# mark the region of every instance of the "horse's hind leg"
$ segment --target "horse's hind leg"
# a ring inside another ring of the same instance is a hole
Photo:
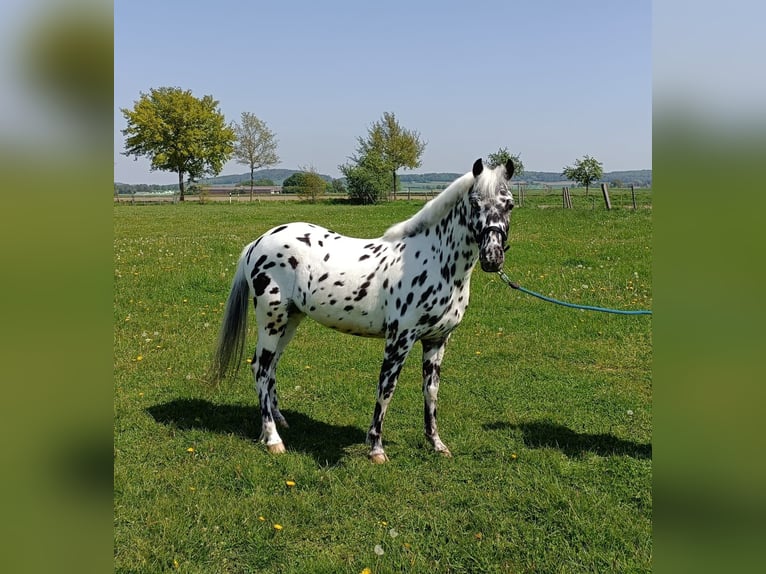
[[[270,391],[269,396],[271,402],[273,417],[276,423],[283,428],[289,428],[287,421],[278,408],[278,397],[276,389],[276,368],[284,350],[294,336],[298,326],[304,317],[304,315],[296,310],[289,316],[282,333],[277,343],[276,355],[274,362],[274,367],[269,384]]]
[[[276,428],[276,422],[283,422],[284,418],[277,408],[277,401],[275,388],[277,363],[286,343],[280,343],[281,339],[287,334],[287,340],[292,337],[300,319],[291,322],[287,306],[281,306],[271,303],[265,311],[259,301],[256,307],[257,319],[259,330],[256,351],[251,365],[253,373],[260,406],[262,425],[260,441],[265,443],[270,453],[280,453],[286,450]]]
[[[441,440],[438,433],[436,415],[437,410],[436,406],[440,380],[440,369],[446,345],[447,339],[437,341],[422,341],[423,349],[422,369],[423,375],[424,415],[424,429],[427,438],[437,452],[449,457],[451,453],[447,447]]]

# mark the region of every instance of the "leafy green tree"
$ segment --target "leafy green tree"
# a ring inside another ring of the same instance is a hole
[[[565,166],[562,173],[563,177],[576,182],[586,187],[586,197],[587,197],[590,185],[594,182],[600,179],[603,175],[603,168],[602,163],[586,154],[582,159],[575,160],[574,166]]]
[[[381,120],[373,123],[368,129],[367,138],[359,137],[358,141],[357,156],[353,160],[360,165],[364,158],[372,153],[376,156],[375,161],[382,160],[381,168],[388,172],[392,179],[393,190],[395,194],[397,187],[397,171],[403,167],[411,169],[420,167],[421,163],[420,159],[426,146],[426,142],[422,141],[417,131],[403,128],[397,121],[394,112],[384,112]]]
[[[302,171],[294,173],[284,180],[282,184],[284,194],[285,193],[300,193],[301,188],[305,187],[306,183],[306,174]]]
[[[331,193],[338,194],[344,194],[347,192],[346,187],[342,179],[338,178],[332,180],[331,185]]]
[[[389,184],[387,167],[384,160],[376,150],[372,150],[353,163],[349,163],[339,166],[340,171],[345,175],[349,198],[353,201],[362,204],[377,204],[386,197],[386,191]]]
[[[499,150],[494,153],[490,153],[487,157],[487,163],[490,168],[493,168],[499,165],[504,165],[508,159],[512,159],[514,166],[514,176],[518,177],[520,175],[524,172],[524,166],[519,154],[511,154],[506,147],[497,149]]]
[[[121,130],[126,139],[124,156],[144,156],[151,160],[151,170],[171,171],[178,174],[180,201],[184,200],[184,175],[188,173],[189,181],[195,181],[208,174],[216,176],[231,156],[235,139],[234,130],[226,124],[223,114],[218,110],[218,102],[208,94],[200,99],[194,97],[189,90],[182,90],[178,87],[151,88],[148,94],[142,93],[132,109],[121,108],[128,126]]]
[[[309,167],[307,168],[303,168],[302,179],[303,184],[298,191],[302,199],[315,203],[320,197],[326,193],[327,189],[327,182],[319,175],[314,167]]]
[[[269,130],[265,123],[252,113],[242,111],[240,123],[233,125],[237,140],[234,149],[234,156],[237,162],[250,166],[250,200],[253,200],[254,171],[260,168],[275,165],[280,161],[276,152],[277,144],[274,133]]]

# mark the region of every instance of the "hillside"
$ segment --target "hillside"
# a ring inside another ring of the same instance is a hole
[[[632,185],[644,187],[652,187],[652,170],[607,171],[599,182],[608,182],[619,181],[625,186]],[[402,186],[409,184],[441,184],[448,184],[463,174],[448,172],[429,172],[421,174],[399,174],[399,180]],[[560,172],[525,171],[520,178],[514,180],[519,182],[548,184],[561,183],[563,178]],[[142,184],[134,185],[115,182],[115,188],[119,193],[142,192],[157,190],[170,190],[177,189],[177,184],[161,185],[150,185]],[[270,179],[277,185],[281,185],[286,178],[300,170],[280,169],[264,169],[255,171],[254,179]],[[203,179],[200,183],[204,185],[234,185],[243,181],[249,181],[249,173],[242,173]],[[327,175],[319,174],[324,180],[330,182],[333,178]]]
[[[600,182],[610,182],[618,180],[624,185],[651,186],[652,180],[652,170],[633,170],[629,171],[621,171],[605,172]],[[462,174],[445,172],[441,173],[409,174],[400,174],[399,179],[402,184],[413,183],[451,182]],[[530,183],[561,183],[564,179],[560,172],[525,171],[519,178],[513,180]]]

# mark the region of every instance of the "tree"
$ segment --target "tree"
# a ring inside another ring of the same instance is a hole
[[[283,192],[286,193],[300,193],[301,188],[305,187],[306,183],[306,174],[301,171],[294,173],[284,180],[282,184]]]
[[[349,198],[353,201],[363,204],[376,204],[385,198],[388,181],[388,170],[383,159],[377,150],[372,150],[352,164],[339,165],[339,170],[345,175]]]
[[[342,179],[336,178],[331,181],[331,192],[337,194],[344,194],[347,192],[346,187]]]
[[[235,124],[234,129],[237,140],[234,149],[234,156],[237,162],[250,166],[250,200],[253,200],[254,171],[260,168],[275,165],[280,161],[276,152],[277,144],[274,133],[269,130],[265,123],[252,113],[242,111],[240,124]]]
[[[303,185],[297,190],[302,199],[315,203],[327,190],[328,185],[326,181],[319,175],[314,167],[303,168],[303,179],[302,177]]]
[[[586,198],[588,194],[590,184],[600,179],[603,175],[603,168],[602,163],[586,154],[582,159],[575,160],[574,166],[565,166],[562,173],[563,177],[576,182],[586,187]]]
[[[490,168],[493,168],[506,163],[508,159],[512,159],[514,166],[514,175],[518,177],[520,175],[524,172],[524,166],[519,154],[511,154],[506,147],[497,149],[499,150],[494,153],[490,153],[487,157],[487,163]]]
[[[391,174],[394,195],[397,189],[397,170],[403,167],[411,169],[420,167],[421,163],[420,159],[426,146],[426,142],[421,141],[418,131],[403,129],[396,119],[394,113],[385,111],[380,121],[373,123],[368,129],[367,138],[359,137],[358,142],[357,157],[351,159],[359,164],[369,155],[374,152],[376,156],[375,161],[382,160],[381,168]]]
[[[128,126],[121,133],[126,136],[125,156],[145,156],[151,160],[151,170],[171,171],[178,174],[180,201],[184,200],[184,174],[188,174],[189,181],[195,181],[208,174],[214,176],[218,174],[227,160],[231,157],[235,135],[234,130],[226,124],[223,114],[218,110],[218,102],[208,94],[200,99],[194,97],[190,91],[177,88],[162,87],[150,90],[149,94],[141,93],[132,110],[121,108]]]

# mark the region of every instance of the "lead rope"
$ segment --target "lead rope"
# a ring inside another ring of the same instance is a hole
[[[572,308],[617,314],[626,315],[652,315],[652,310],[622,310],[593,306],[582,305],[570,303],[551,298],[522,287],[517,283],[511,280],[503,270],[496,272],[504,282],[512,288],[533,296],[545,301]]]

